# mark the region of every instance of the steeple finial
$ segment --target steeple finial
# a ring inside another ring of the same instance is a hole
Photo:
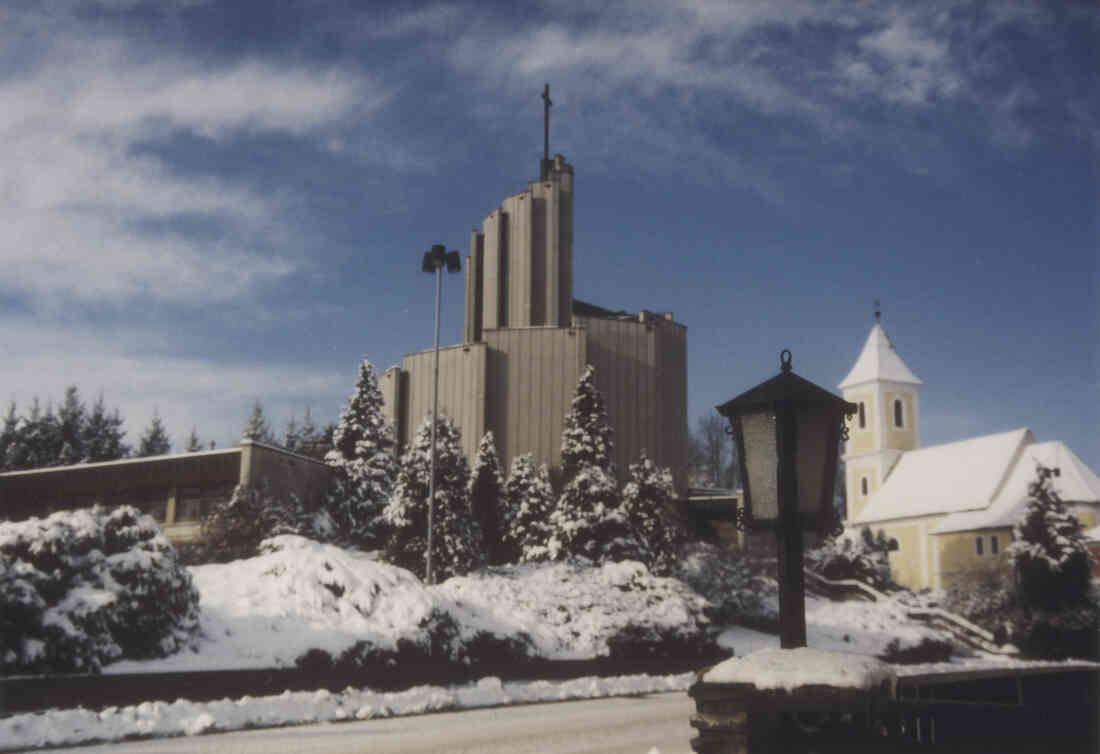
[[[549,147],[549,122],[550,108],[553,104],[549,94],[549,84],[546,82],[541,96],[544,102],[544,156],[541,163],[540,170],[540,180],[545,180],[549,175],[550,170]]]
[[[876,323],[879,323],[881,320],[881,314],[882,316],[880,301],[877,299],[875,299],[874,304],[875,308],[874,315]]]

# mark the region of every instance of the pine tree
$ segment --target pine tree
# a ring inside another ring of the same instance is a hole
[[[435,496],[433,518],[433,574],[437,580],[466,573],[480,564],[481,548],[480,531],[471,514],[467,492],[469,473],[467,461],[462,452],[460,432],[446,416],[440,416],[436,426],[436,453]],[[402,458],[393,494],[383,514],[392,530],[386,549],[388,560],[424,578],[426,569],[427,525],[431,437],[431,419],[430,414],[417,430],[412,445]]]
[[[623,504],[635,535],[644,546],[645,563],[656,573],[668,574],[675,565],[680,548],[686,543],[687,534],[681,522],[674,514],[672,508],[674,489],[671,473],[667,468],[659,469],[642,451],[636,463],[630,465],[631,480],[623,489]]]
[[[1023,521],[1014,527],[1014,540],[1009,549],[1018,578],[1020,600],[1025,606],[1054,609],[1086,602],[1089,594],[1090,557],[1079,521],[1067,511],[1058,493],[1053,489],[1051,480],[1060,474],[1059,469],[1040,466],[1037,470],[1037,479],[1029,485],[1029,500]]]
[[[126,457],[131,449],[122,441],[126,431],[122,430],[123,421],[117,409],[108,414],[102,393],[99,394],[84,426],[84,448],[85,456],[89,462],[99,462],[115,460]]]
[[[633,533],[619,496],[612,457],[614,449],[612,433],[604,407],[603,397],[593,384],[593,368],[588,366],[579,381],[570,412],[566,418],[562,442],[562,460],[566,483],[550,521],[553,533],[546,547],[551,558],[579,556],[598,562],[640,557],[642,547]]]
[[[526,562],[544,560],[548,557],[547,545],[551,535],[550,517],[554,509],[554,497],[547,467],[543,465],[536,469],[533,454],[527,453],[513,459],[503,491],[504,507],[501,530],[504,562]]]
[[[334,471],[332,489],[329,496],[329,513],[353,543],[366,547],[377,546],[384,539],[382,513],[392,491],[398,468],[394,455],[393,429],[385,422],[382,394],[372,365],[365,357],[360,365],[356,386],[333,432],[332,449],[325,455],[325,461]]]
[[[71,465],[87,460],[85,445],[85,432],[87,420],[86,408],[80,400],[77,387],[73,385],[66,388],[64,400],[58,412],[58,430],[60,446],[57,462],[61,465]]]
[[[262,402],[256,398],[252,411],[242,431],[242,440],[246,439],[270,445],[275,445],[274,435],[265,417]]]
[[[284,436],[283,447],[292,452],[300,452],[301,444],[301,433],[295,416],[292,414],[285,427]]]
[[[16,404],[12,400],[9,404],[7,413],[4,418],[2,428],[0,428],[0,472],[12,470],[10,453],[18,439],[19,420],[16,413]]]
[[[608,420],[603,397],[594,384],[594,368],[588,364],[578,383],[570,410],[566,417],[561,446],[563,476],[567,482],[584,466],[593,466],[604,470],[613,477],[615,476],[613,433]]]
[[[60,434],[57,420],[50,405],[43,414],[39,400],[36,396],[29,412],[20,424],[18,431],[18,438],[13,447],[13,469],[28,469],[49,467],[57,465],[60,452]]]
[[[185,445],[185,452],[191,453],[201,451],[205,448],[197,434],[196,427],[193,425]]]
[[[503,481],[501,475],[500,464],[492,432],[488,430],[480,441],[471,474],[468,492],[472,513],[481,530],[487,563],[497,565],[506,562],[507,555],[502,540],[502,524],[501,517]]]
[[[307,404],[302,422],[298,429],[298,453],[322,460],[330,448],[321,449],[321,439],[312,418],[310,406]]]
[[[155,410],[150,423],[139,439],[139,443],[136,457],[148,457],[167,454],[171,451],[171,441],[161,419]]]

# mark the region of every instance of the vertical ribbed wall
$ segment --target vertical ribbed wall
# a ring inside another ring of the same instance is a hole
[[[487,349],[484,342],[440,348],[439,412],[449,417],[462,431],[462,447],[468,459],[472,461],[479,441],[485,430]],[[432,409],[433,383],[433,352],[429,350],[405,356],[403,366],[408,381],[407,398],[402,420],[405,430],[405,443],[411,443],[418,428]]]

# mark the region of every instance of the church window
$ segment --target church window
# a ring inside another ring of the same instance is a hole
[[[861,494],[865,497],[868,493],[868,479],[866,476],[862,476],[860,482],[861,490]]]
[[[977,536],[975,541],[976,543],[976,553],[979,557],[983,555],[983,539],[981,536]]]
[[[899,428],[903,427],[903,405],[901,399],[894,399],[894,420],[895,426]]]
[[[860,429],[864,429],[866,427],[866,423],[865,406],[864,402],[860,401],[858,405],[858,425]]]
[[[999,543],[998,538],[995,534],[990,537],[990,553],[996,555],[999,551]]]

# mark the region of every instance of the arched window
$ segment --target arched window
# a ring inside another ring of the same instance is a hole
[[[865,497],[868,493],[868,480],[866,476],[861,477],[860,483],[861,493]]]
[[[866,428],[865,404],[861,400],[858,405],[858,425],[860,429]]]
[[[896,427],[903,427],[903,407],[901,399],[894,399],[894,422]]]

